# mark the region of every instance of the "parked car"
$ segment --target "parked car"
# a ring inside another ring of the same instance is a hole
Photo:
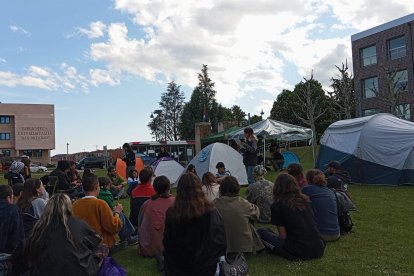
[[[48,168],[46,167],[31,163],[30,166],[30,170],[32,173],[43,172],[47,172],[48,170]]]
[[[104,168],[105,164],[105,160],[104,157],[85,157],[75,164],[76,169],[82,170],[86,168]]]
[[[150,165],[156,160],[158,159],[149,156],[145,154],[138,152],[136,154],[136,157],[140,157],[142,160],[145,166],[149,166]]]

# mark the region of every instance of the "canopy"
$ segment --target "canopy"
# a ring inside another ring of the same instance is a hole
[[[271,119],[267,119],[248,126],[252,128],[255,135],[264,137],[266,139],[276,139],[282,141],[296,141],[307,140],[312,139],[312,129],[307,128],[286,123],[277,121]],[[231,132],[228,134],[229,139],[240,139],[244,138],[244,128]]]

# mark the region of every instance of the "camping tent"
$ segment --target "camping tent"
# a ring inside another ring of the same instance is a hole
[[[295,141],[299,141],[308,140],[312,139],[312,130],[308,128],[303,127],[290,124],[269,119],[267,119],[248,126],[252,128],[255,135],[264,137],[263,141],[264,145],[264,152],[265,150],[265,139],[276,139],[279,141],[289,141],[287,142]],[[237,130],[229,133],[228,138],[231,139],[244,139],[244,128]],[[265,157],[265,151],[263,155]]]
[[[247,184],[247,176],[245,168],[242,161],[242,156],[235,150],[231,147],[223,143],[213,143],[204,148],[193,158],[189,164],[193,164],[200,179],[202,178],[203,174],[210,171],[214,174],[217,172],[216,166],[218,162],[224,162],[227,172],[228,170],[232,176],[236,177],[240,184]]]
[[[172,158],[170,157],[163,157],[156,161],[151,164],[152,169],[153,168],[155,176],[159,176],[163,175],[167,177],[170,181],[171,183],[175,183],[184,170],[184,167],[178,162]]]
[[[320,141],[321,146],[317,162],[317,167],[322,170],[326,170],[326,164],[332,160],[336,160],[342,163],[343,168],[349,171],[353,182],[357,183],[374,184],[387,184],[396,185],[408,183],[414,185],[414,123],[400,119],[390,114],[377,114],[371,116],[353,119],[339,121],[330,125],[324,133]]]
[[[122,159],[118,158],[117,157],[116,164],[116,169],[119,176],[126,180],[128,179],[128,176],[126,176],[126,164]],[[135,167],[138,172],[140,172],[144,166],[144,164],[141,158],[140,157],[136,157],[136,162]]]

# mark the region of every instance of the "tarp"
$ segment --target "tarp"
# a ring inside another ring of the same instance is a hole
[[[390,114],[381,113],[375,115],[359,118],[339,121],[330,125],[324,133],[320,141],[321,145],[317,162],[317,167],[322,170],[326,170],[326,164],[333,160],[337,160],[341,162],[343,167],[349,171],[353,182],[369,184],[387,184],[391,185],[408,184],[414,184],[414,123],[400,119]]]
[[[201,179],[205,172],[211,172],[215,175],[217,171],[216,166],[218,162],[222,162],[225,164],[226,170],[230,172],[231,175],[237,178],[239,184],[247,184],[247,176],[246,172],[245,167],[242,161],[243,158],[241,154],[226,144],[222,143],[214,143],[207,146],[200,151],[191,161],[187,166],[183,173],[187,170],[188,165],[192,164],[195,166],[197,174]]]
[[[163,157],[156,161],[151,164],[152,169],[153,168],[155,176],[159,176],[163,175],[165,176],[170,180],[171,184],[174,184],[184,170],[184,167],[178,162],[172,158],[170,157]]]
[[[223,141],[228,139],[228,134],[236,130],[238,130],[241,128],[236,126],[227,129],[224,131],[219,132],[213,135],[206,137],[202,139],[202,143],[204,144],[216,142]]]
[[[123,178],[125,180],[127,180],[128,176],[126,176],[126,164],[122,159],[118,158],[117,158],[116,162],[116,166],[117,174]],[[144,168],[144,164],[141,158],[137,157],[136,156],[136,161],[135,168],[137,169],[138,173]]]
[[[300,164],[300,159],[294,152],[288,151],[286,151],[282,153],[282,154],[284,158],[284,162],[283,167],[285,170],[289,165],[290,164],[294,163],[296,164]]]

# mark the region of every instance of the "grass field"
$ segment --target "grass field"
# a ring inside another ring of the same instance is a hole
[[[414,209],[412,205],[414,197],[414,187],[404,186],[400,187],[351,185],[350,193],[359,210],[351,214],[355,225],[353,233],[341,237],[339,241],[328,244],[322,259],[303,262],[295,262],[287,261],[277,256],[264,252],[248,257],[249,269],[249,275],[414,275],[414,263],[413,259],[414,253]],[[154,259],[139,256],[136,246],[131,246],[113,256],[127,270],[129,275],[162,275],[156,272],[156,263]],[[312,168],[311,151],[300,151],[300,156],[306,169]],[[120,200],[127,215],[129,212],[129,200]],[[277,175],[274,171],[266,175],[269,180],[274,181]],[[105,175],[105,170],[96,170],[97,175]],[[1,175],[0,183],[5,183],[4,179]],[[242,188],[241,193],[245,195],[245,188]]]

